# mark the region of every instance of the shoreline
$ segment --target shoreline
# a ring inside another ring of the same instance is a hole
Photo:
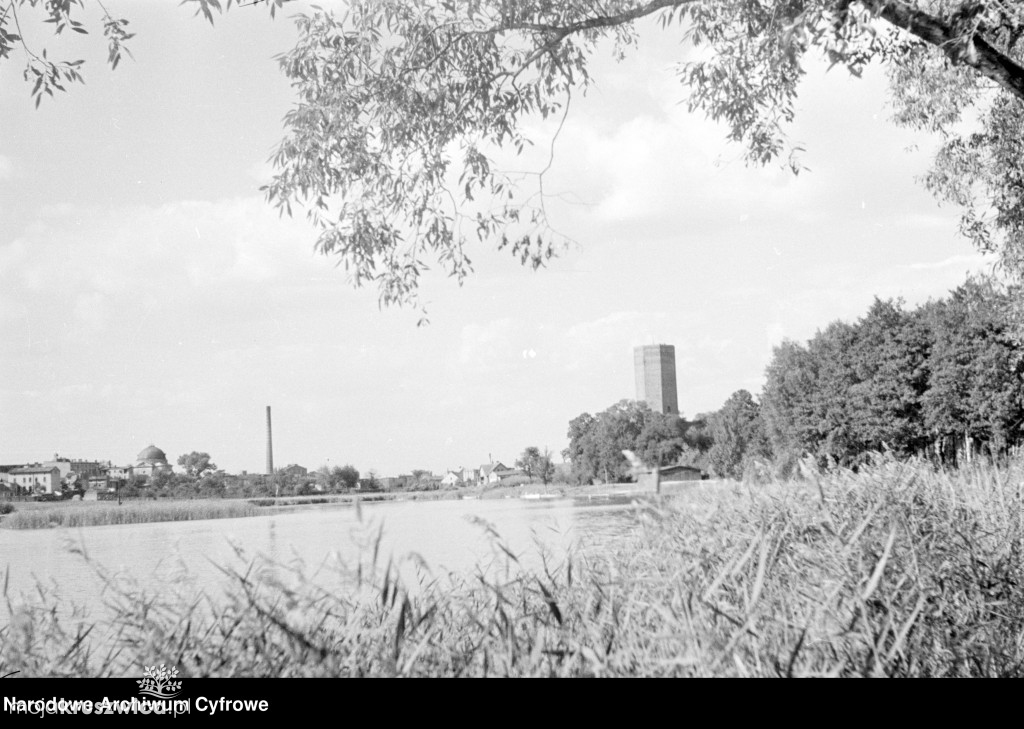
[[[268,512],[327,505],[362,506],[388,502],[511,499],[568,500],[611,503],[637,497],[647,498],[656,496],[655,492],[642,483],[620,483],[579,486],[570,486],[565,483],[544,485],[535,483],[485,489],[477,487],[439,491],[382,492],[218,499],[130,499],[121,505],[95,501],[43,502],[15,502],[15,511],[0,517],[0,529],[10,530],[100,526],[178,521],[194,521],[224,518],[243,518],[263,515]],[[662,496],[674,496],[690,491],[694,486],[722,482],[702,481],[668,481],[662,483]],[[11,526],[12,516],[18,525]]]

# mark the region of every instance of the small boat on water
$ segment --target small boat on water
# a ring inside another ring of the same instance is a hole
[[[545,493],[527,493],[520,496],[521,499],[537,500],[544,499],[552,499],[559,498],[559,494]]]

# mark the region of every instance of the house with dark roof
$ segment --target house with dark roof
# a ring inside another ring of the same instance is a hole
[[[678,481],[701,480],[704,475],[702,470],[696,467],[685,465],[674,465],[660,468],[660,473],[662,481]]]
[[[476,481],[480,484],[491,484],[500,482],[500,477],[495,474],[496,471],[506,471],[510,469],[499,461],[482,465],[476,471]]]
[[[699,468],[686,465],[674,465],[660,468],[660,479],[661,483],[688,481],[698,481],[706,478],[704,472]],[[636,480],[646,488],[654,489],[654,476],[652,472],[648,472],[638,476],[640,477]]]

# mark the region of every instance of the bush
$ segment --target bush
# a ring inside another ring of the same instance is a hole
[[[0,502],[0,515],[4,515],[9,514],[15,511],[15,507],[12,503],[8,502]]]

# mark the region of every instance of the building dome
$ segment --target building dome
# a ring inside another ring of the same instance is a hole
[[[158,463],[167,464],[167,459],[166,454],[160,449],[152,445],[150,445],[138,454],[137,461],[141,463],[144,462]]]

